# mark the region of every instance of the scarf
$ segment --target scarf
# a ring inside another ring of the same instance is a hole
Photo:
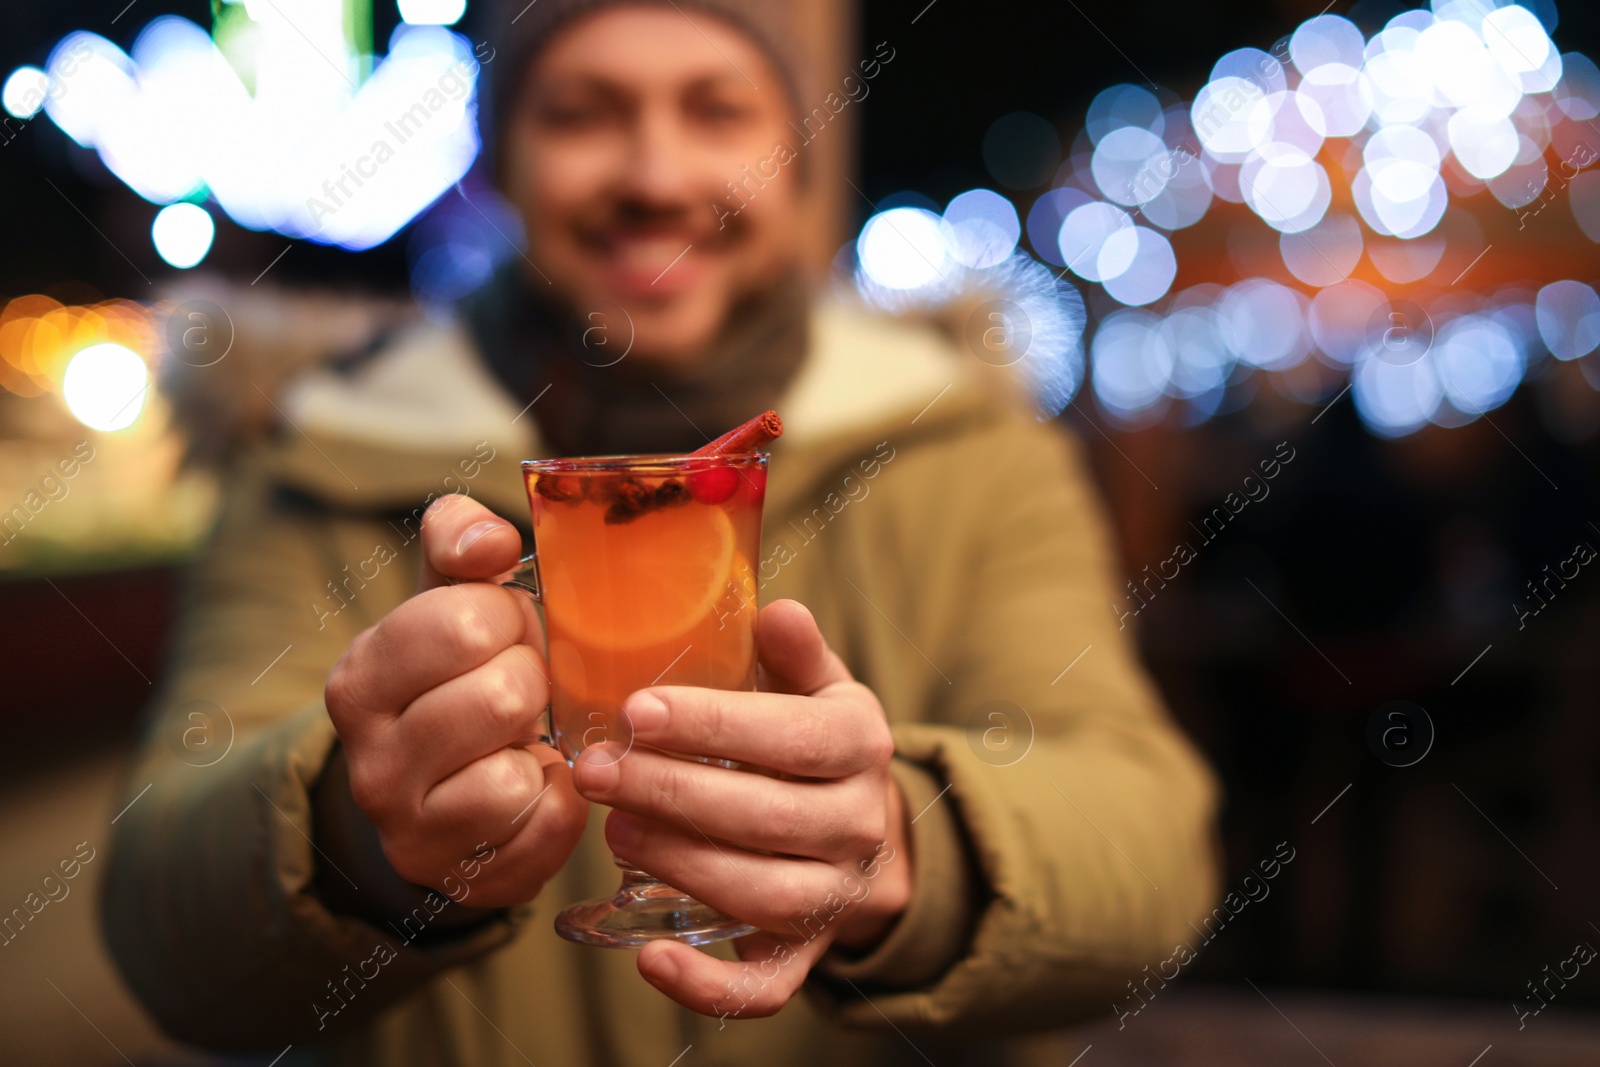
[[[520,403],[533,403],[530,411],[554,456],[575,456],[688,452],[775,404],[804,361],[809,341],[809,292],[797,269],[768,289],[743,297],[732,309],[718,334],[699,360],[685,367],[652,365],[625,353],[632,332],[628,320],[615,305],[582,318],[556,298],[547,284],[527,281],[515,261],[503,264],[488,283],[461,302],[461,316],[491,372]]]

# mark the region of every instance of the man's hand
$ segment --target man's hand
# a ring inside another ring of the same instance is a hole
[[[912,871],[903,801],[888,772],[893,746],[883,710],[871,690],[857,682],[826,643],[809,612],[794,601],[777,601],[761,611],[758,628],[761,692],[743,693],[679,686],[655,686],[633,693],[623,706],[636,743],[630,750],[612,741],[585,749],[573,772],[580,794],[614,808],[605,825],[608,843],[619,858],[760,930],[734,943],[743,963],[725,962],[674,941],[655,941],[641,950],[637,966],[645,979],[672,999],[704,1015],[772,1015],[787,1002],[831,943],[862,950],[879,942],[910,901]],[[735,760],[778,775],[730,770],[665,755],[664,751]]]
[[[346,750],[351,795],[378,830],[385,854],[397,873],[412,882],[437,888],[485,842],[495,848],[494,861],[483,865],[471,888],[474,906],[497,907],[528,901],[565,861],[581,836],[589,806],[573,789],[570,770],[555,750],[537,740],[549,689],[541,626],[529,597],[493,584],[515,566],[522,542],[514,527],[469,498],[453,494],[431,504],[421,524],[424,559],[418,593],[354,639],[329,676],[326,706]]]

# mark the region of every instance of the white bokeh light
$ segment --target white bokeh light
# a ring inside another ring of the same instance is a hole
[[[1352,375],[1352,396],[1356,411],[1366,426],[1380,436],[1392,438],[1412,433],[1429,422],[1438,410],[1444,395],[1430,357],[1412,363],[1400,365],[1369,355],[1358,362]]]
[[[152,240],[162,259],[172,266],[181,269],[191,268],[199,263],[209,251],[215,234],[215,226],[210,214],[198,205],[185,202],[164,207],[157,215],[152,225]]]
[[[1503,117],[1487,122],[1479,122],[1471,109],[1462,109],[1451,116],[1447,128],[1452,151],[1465,170],[1476,178],[1487,180],[1501,174],[1515,161],[1519,146],[1519,136],[1515,124],[1508,118]]]
[[[404,22],[412,24],[449,26],[460,20],[466,9],[466,0],[398,0],[399,13]]]
[[[1108,294],[1121,303],[1130,306],[1144,306],[1166,295],[1176,274],[1176,258],[1166,237],[1142,225],[1117,230],[1107,238],[1099,254],[1099,270],[1104,276],[1103,284]]]
[[[1454,409],[1464,415],[1475,417],[1504,403],[1522,380],[1524,365],[1522,354],[1507,329],[1488,316],[1464,315],[1446,324],[1441,328],[1430,352],[1438,378],[1446,398]]]
[[[85,348],[74,355],[67,363],[62,382],[62,395],[69,409],[79,421],[90,428],[103,431],[116,431],[132,425],[142,412],[149,386],[148,368],[142,359],[130,349],[118,344],[102,343]]]
[[[990,190],[980,188],[961,193],[950,201],[942,216],[946,244],[950,255],[964,266],[975,269],[987,269],[1005,260],[1015,251],[1021,234],[1021,225],[1015,208],[1008,199]]]
[[[1225,293],[1218,307],[1218,320],[1221,336],[1234,356],[1242,362],[1266,369],[1283,369],[1299,362],[1309,351],[1306,337],[1304,299],[1296,291],[1269,279],[1249,278],[1234,285]]]
[[[1369,39],[1350,19],[1326,13],[1305,20],[1267,51],[1243,47],[1221,57],[1188,103],[1155,86],[1114,85],[1097,94],[1054,187],[1033,201],[1025,227],[1035,255],[1100,286],[1089,379],[1102,410],[1122,426],[1139,427],[1169,416],[1188,426],[1248,398],[1262,381],[1294,402],[1325,404],[1348,374],[1355,410],[1372,433],[1386,437],[1465,424],[1505,403],[1550,357],[1577,361],[1590,385],[1600,391],[1600,295],[1588,277],[1545,285],[1448,281],[1471,270],[1486,245],[1497,199],[1516,228],[1551,207],[1572,236],[1600,243],[1600,173],[1587,172],[1588,125],[1600,118],[1600,69],[1588,56],[1557,51],[1552,1],[1435,0],[1427,7],[1401,11]],[[976,190],[951,203],[943,218],[946,255],[955,264],[1034,262],[1014,248],[1015,214],[999,195]],[[1205,217],[1214,200],[1245,205],[1255,215],[1198,236],[1242,280],[1230,286],[1204,281],[1175,292],[1179,266],[1171,235]],[[1425,317],[1427,345],[1398,353],[1387,342],[1395,315]]]
[[[1174,352],[1162,330],[1160,316],[1138,309],[1116,311],[1105,317],[1096,330],[1091,346],[1091,380],[1096,398],[1106,410],[1126,421],[1132,421],[1141,414],[1164,403],[1175,364]]]
[[[1305,230],[1319,222],[1331,202],[1331,186],[1324,168],[1296,147],[1274,143],[1265,146],[1245,163],[1240,175],[1240,184],[1247,204],[1268,225],[1281,232],[1291,233]]]
[[[1322,116],[1325,135],[1336,137],[1348,137],[1357,133],[1365,126],[1372,109],[1370,91],[1358,68],[1340,63],[1325,63],[1306,72],[1296,90],[1297,95],[1316,104]]]
[[[1366,42],[1359,28],[1347,19],[1334,15],[1322,14],[1307,20],[1298,27],[1290,38],[1289,51],[1293,62],[1300,71],[1306,72],[1325,64],[1334,63],[1355,66],[1361,64]]]
[[[252,32],[245,52],[225,54],[204,29],[179,16],[161,15],[139,32],[128,55],[106,38],[79,31],[62,38],[46,65],[52,87],[44,110],[57,125],[83,147],[95,149],[111,172],[146,200],[165,205],[204,193],[240,225],[360,250],[385,241],[465,175],[478,151],[474,95],[479,67],[468,40],[439,26],[400,24],[391,37],[387,57],[355,55],[337,5],[299,3],[292,23],[276,3],[251,3]],[[247,70],[252,83],[248,89],[239,70]]]
[[[43,107],[49,91],[49,77],[42,69],[32,66],[22,66],[13,71],[6,79],[0,91],[0,103],[9,114],[18,119],[30,119]]]
[[[1091,169],[1097,187],[1107,199],[1126,207],[1146,203],[1161,191],[1171,171],[1169,166],[1160,165],[1171,153],[1159,136],[1144,128],[1128,126],[1110,131],[1102,137],[1092,156]]]
[[[1064,264],[1076,274],[1088,281],[1103,282],[1106,278],[1101,272],[1100,254],[1108,238],[1114,233],[1133,226],[1132,221],[1126,212],[1110,204],[1094,201],[1075,208],[1062,222],[1058,239],[1059,248]],[[1131,261],[1131,249],[1127,258]],[[1119,265],[1125,268],[1126,261]]]
[[[1506,71],[1517,75],[1539,71],[1553,50],[1549,37],[1537,17],[1525,8],[1517,5],[1509,5],[1489,12],[1482,21],[1481,33],[1491,57]]]
[[[1196,135],[1204,147],[1220,160],[1236,162],[1264,142],[1267,131],[1253,126],[1250,120],[1253,107],[1265,95],[1259,86],[1247,79],[1238,77],[1223,77],[1209,82],[1197,94],[1191,110],[1191,122]]]
[[[890,289],[914,289],[928,285],[944,276],[947,250],[939,216],[922,208],[901,207],[879,213],[868,220],[858,239],[857,252],[862,271],[874,282]]]
[[[1537,295],[1536,311],[1539,334],[1551,354],[1562,360],[1577,359],[1595,350],[1600,344],[1600,297],[1592,287],[1578,281],[1562,280],[1544,286]]]

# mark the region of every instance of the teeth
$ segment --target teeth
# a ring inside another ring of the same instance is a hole
[[[687,240],[672,238],[668,239],[623,239],[614,245],[615,256],[625,267],[641,269],[665,267],[684,251]]]

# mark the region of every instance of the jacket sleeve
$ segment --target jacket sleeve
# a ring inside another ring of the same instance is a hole
[[[896,776],[907,799],[915,877],[913,900],[885,941],[863,960],[826,959],[814,988],[824,1008],[848,1024],[988,1033],[1043,1028],[1107,1012],[1182,942],[1197,943],[1191,924],[1210,909],[1217,891],[1215,816],[1218,790],[1207,766],[1167,716],[1113,607],[1113,562],[1099,505],[1072,439],[1052,428],[1017,422],[985,436],[977,464],[946,461],[940,508],[978,516],[979,538],[945,563],[966,569],[955,630],[935,653],[951,684],[936,686],[920,721],[896,724]]]
[[[388,610],[414,582],[414,548],[372,582],[344,584],[338,600],[330,587],[370,553],[385,524],[330,517],[274,505],[266,479],[246,466],[235,475],[211,543],[191,575],[164,689],[159,695],[113,831],[102,915],[109,950],[137,996],[172,1037],[217,1049],[277,1051],[348,1029],[419,987],[437,973],[510,940],[521,914],[501,913],[466,934],[444,939],[415,937],[429,911],[408,927],[371,923],[330,911],[318,896],[313,878],[346,877],[358,894],[371,871],[322,871],[310,794],[338,741],[320,698],[327,672],[354,634]]]

